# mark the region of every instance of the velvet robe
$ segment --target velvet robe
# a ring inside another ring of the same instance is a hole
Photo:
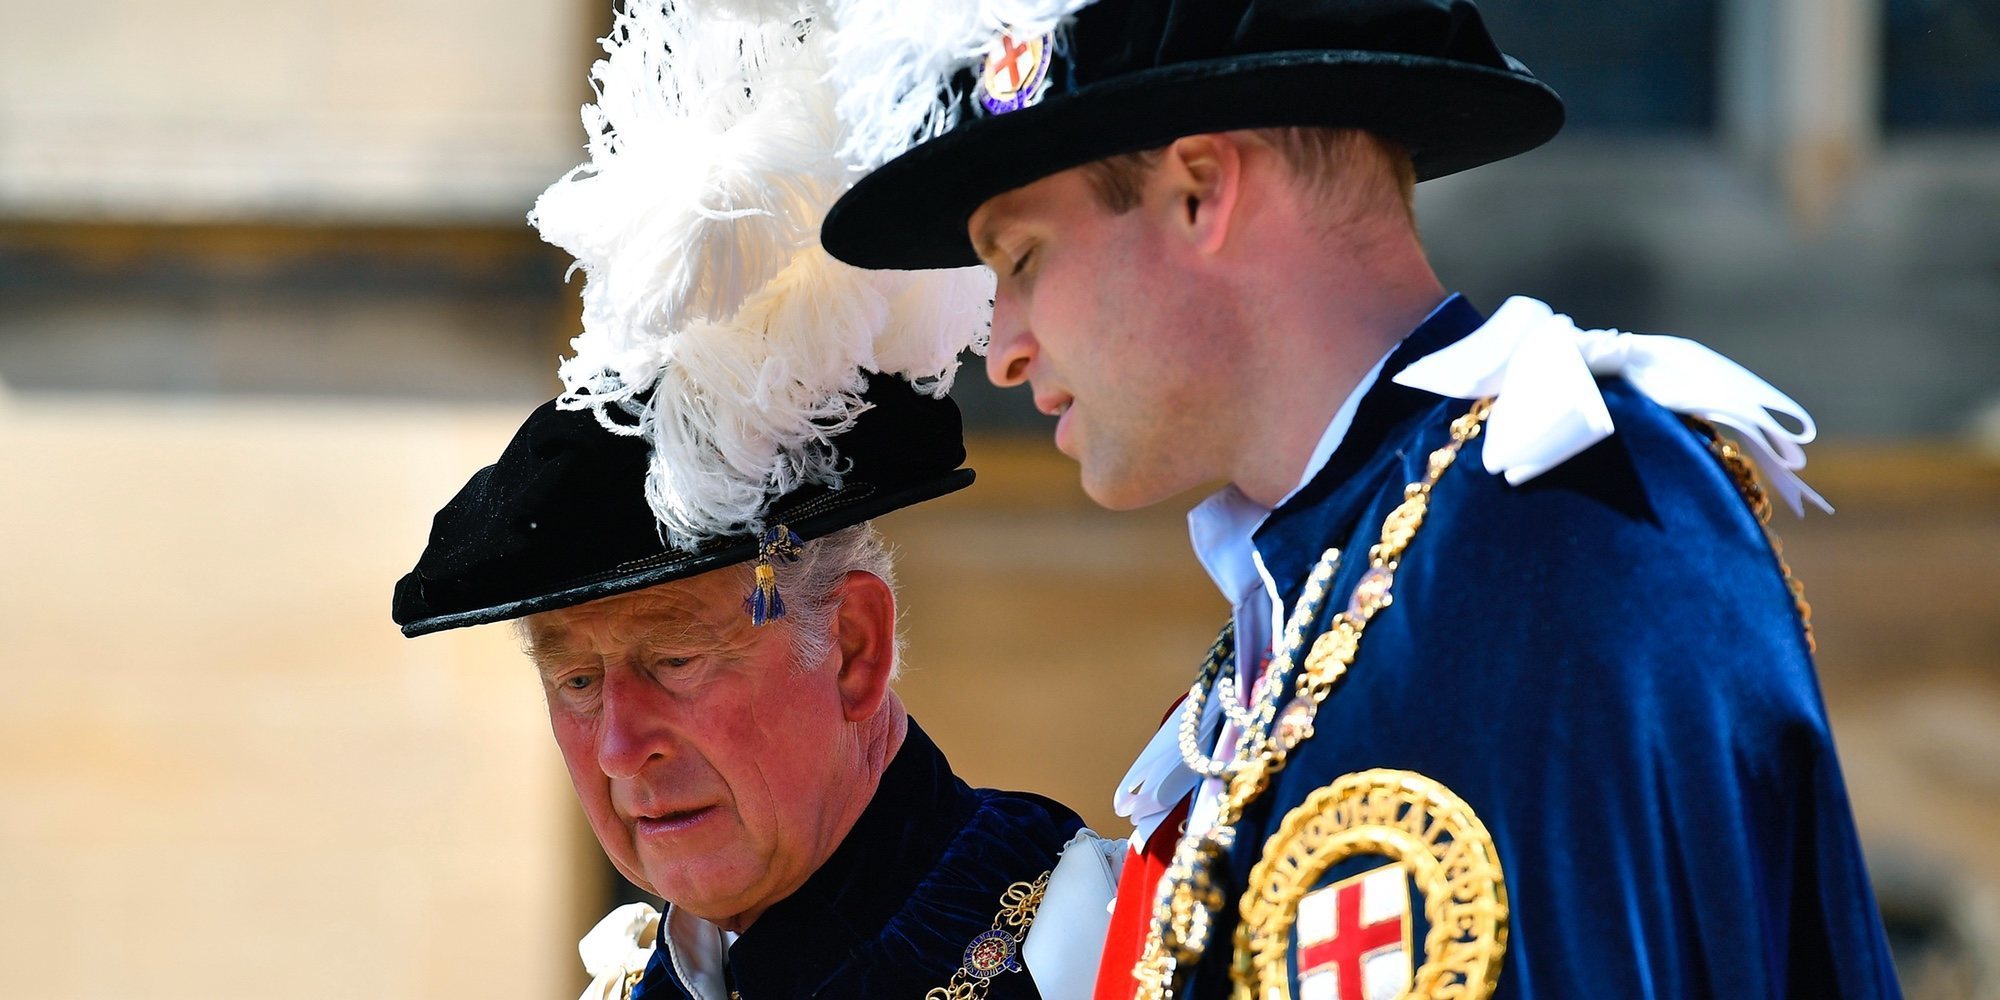
[[[1609,439],[1518,487],[1481,467],[1481,437],[1470,442],[1433,490],[1428,514],[1396,570],[1392,603],[1367,624],[1354,663],[1318,710],[1315,730],[1246,815],[1226,862],[1226,902],[1192,996],[1228,997],[1230,947],[1245,881],[1287,813],[1337,777],[1378,767],[1414,772],[1444,784],[1478,815],[1498,849],[1510,911],[1495,1000],[1586,997],[1875,998],[1899,995],[1821,700],[1801,616],[1764,532],[1698,431],[1616,379],[1599,380],[1617,430]],[[1393,384],[1396,371],[1476,329],[1483,317],[1455,298],[1402,343],[1360,405],[1350,431],[1321,472],[1262,524],[1253,541],[1290,609],[1319,555],[1331,545],[1345,553],[1311,638],[1347,603],[1389,514],[1470,404]],[[1424,962],[1423,897],[1412,887],[1412,966]],[[1319,888],[1389,859],[1377,856],[1336,866],[1318,881]],[[1300,997],[1297,926],[1288,945],[1292,995]]]

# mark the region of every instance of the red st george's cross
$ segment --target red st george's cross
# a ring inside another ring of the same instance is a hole
[[[1011,79],[1010,92],[1018,91],[1023,81],[1018,59],[1029,51],[1028,43],[1016,43],[1011,34],[1003,34],[1000,39],[1002,50],[995,70],[1004,69]]]
[[[1301,902],[1298,918],[1299,947],[1296,956],[1301,1000],[1371,1000],[1374,996],[1399,996],[1411,982],[1407,947],[1409,894],[1400,864],[1377,868],[1308,894]]]

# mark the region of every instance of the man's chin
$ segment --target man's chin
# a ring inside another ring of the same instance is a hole
[[[755,905],[752,895],[753,880],[728,867],[725,859],[705,858],[679,863],[664,859],[649,859],[646,869],[647,888],[679,909],[714,923],[723,923]]]
[[[1160,502],[1178,494],[1180,490],[1163,487],[1154,482],[1130,475],[1128,470],[1122,468],[1108,469],[1084,459],[1079,461],[1081,487],[1087,496],[1099,506],[1111,511],[1126,511],[1140,509]]]

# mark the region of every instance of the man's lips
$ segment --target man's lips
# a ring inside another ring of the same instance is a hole
[[[713,817],[717,810],[714,805],[672,810],[657,814],[640,816],[635,819],[636,832],[643,837],[670,835],[684,832]]]
[[[1067,427],[1074,400],[1072,396],[1058,392],[1036,392],[1034,399],[1036,408],[1046,415],[1059,417],[1053,436],[1057,450],[1066,452]]]

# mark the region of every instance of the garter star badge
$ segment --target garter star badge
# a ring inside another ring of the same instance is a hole
[[[1284,817],[1250,876],[1235,940],[1236,996],[1270,1000],[1390,1000],[1401,997],[1446,997],[1486,1000],[1496,987],[1506,943],[1508,909],[1503,875],[1492,839],[1470,807],[1441,783],[1415,772],[1382,769],[1348,774],[1317,790]],[[1412,889],[1420,905],[1423,930],[1417,931]],[[1354,874],[1328,882],[1336,867]],[[1412,946],[1422,936],[1421,956]]]
[[[1048,70],[1048,59],[1053,41],[1052,34],[1018,38],[1010,31],[1003,31],[990,46],[982,61],[979,88],[980,103],[988,113],[998,115],[1018,110],[1038,102]]]
[[[994,929],[982,933],[972,940],[963,956],[963,968],[973,977],[979,979],[990,979],[1004,972],[1016,971],[1021,968],[1016,956],[1017,950],[1013,937],[1005,931]]]

